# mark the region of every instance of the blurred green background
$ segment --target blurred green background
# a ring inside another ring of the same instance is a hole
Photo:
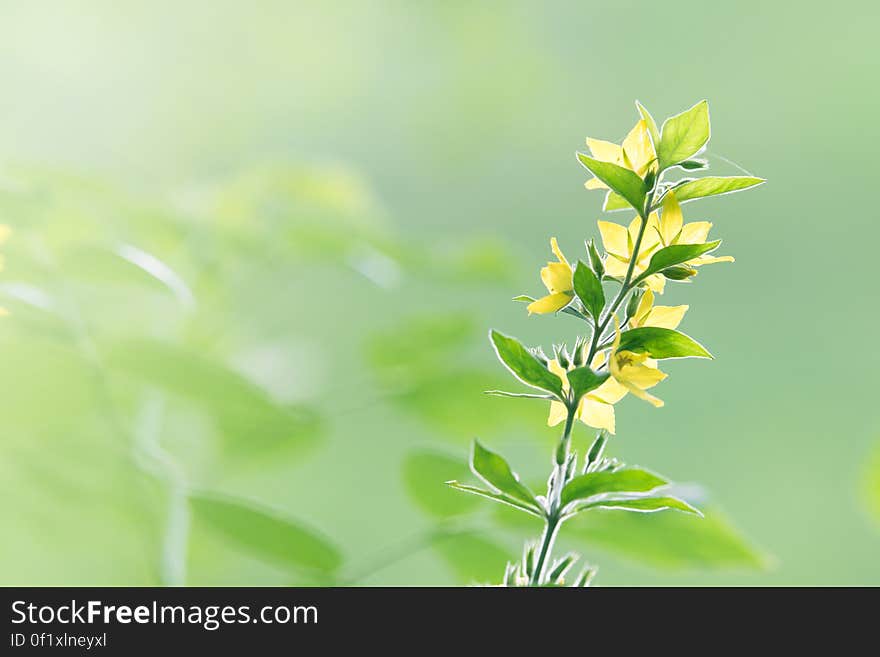
[[[573,259],[600,217],[601,195],[583,190],[586,175],[573,158],[587,134],[618,141],[634,123],[637,97],[660,119],[708,97],[714,122],[710,156],[716,174],[738,173],[720,155],[771,181],[756,191],[685,205],[686,219],[711,219],[737,263],[709,268],[691,286],[671,285],[662,301],[692,305],[682,328],[712,349],[716,362],[671,362],[661,411],[627,398],[618,408],[618,432],[610,452],[684,482],[701,482],[693,497],[712,512],[700,527],[676,514],[599,516],[572,529],[566,543],[600,565],[599,584],[880,584],[880,532],[870,510],[880,511],[880,459],[868,460],[880,435],[877,392],[876,215],[877,89],[876,4],[844,1],[794,8],[784,3],[628,2],[92,2],[1,2],[0,220],[15,231],[5,246],[0,302],[12,313],[0,323],[0,582],[7,584],[447,584],[497,580],[533,527],[522,527],[443,488],[442,480],[459,477],[473,436],[505,454],[527,479],[541,481],[556,432],[544,426],[544,405],[480,395],[486,387],[511,386],[484,339],[490,325],[538,345],[574,338],[578,322],[568,316],[528,318],[511,296],[542,292],[538,274],[553,234]],[[591,437],[582,426],[575,436],[579,448]]]

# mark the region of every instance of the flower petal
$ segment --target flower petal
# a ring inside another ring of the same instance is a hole
[[[649,314],[653,306],[654,300],[654,293],[648,288],[644,293],[640,300],[634,315],[632,319],[633,327],[645,326],[645,321]]]
[[[660,236],[664,245],[668,245],[673,244],[681,231],[683,226],[683,214],[680,205],[675,196],[673,191],[669,191],[665,196],[663,200],[661,213],[659,223],[659,230]]]
[[[571,268],[567,263],[557,262],[550,262],[546,267],[542,268],[540,273],[542,281],[550,294],[555,294],[561,292],[570,292],[573,288],[573,284],[572,280],[573,274]]]
[[[645,326],[672,329],[676,329],[682,320],[689,307],[688,305],[681,305],[679,306],[655,306],[648,312],[644,320],[640,325]],[[646,294],[650,293],[650,289],[647,293]]]
[[[668,377],[667,375],[658,369],[642,365],[637,365],[627,364],[620,368],[616,378],[625,385],[628,383],[634,385],[643,390],[648,389],[655,386]]]
[[[615,223],[601,220],[597,222],[604,248],[606,252],[628,259],[631,250],[628,247],[628,238],[627,229]]]
[[[617,144],[599,139],[587,138],[586,143],[593,157],[598,160],[622,165],[623,161],[623,150],[621,146]]]
[[[710,256],[704,255],[687,262],[692,266],[698,266],[722,262],[736,262],[733,256]]]
[[[713,223],[706,221],[686,223],[681,230],[681,234],[676,242],[678,244],[702,244],[706,242]]]
[[[567,306],[573,298],[571,295],[564,293],[557,293],[548,295],[531,303],[527,307],[528,314],[545,314],[557,312]]]
[[[633,393],[633,395],[652,404],[657,408],[664,407],[664,401],[646,392],[633,385],[628,385],[629,390]]]
[[[649,167],[656,160],[656,155],[644,120],[640,120],[625,138],[622,145],[623,154],[631,169],[641,177],[643,178]]]
[[[604,429],[613,435],[615,432],[615,415],[613,406],[608,404],[585,397],[582,401],[578,413],[578,419],[589,426],[598,429]]]
[[[644,282],[647,288],[658,294],[662,294],[664,292],[666,281],[665,277],[661,274],[654,274],[647,277]]]
[[[567,418],[567,409],[563,403],[556,401],[551,401],[550,410],[547,422],[548,426],[556,426]]]
[[[609,404],[614,404],[619,402],[627,394],[628,389],[612,377],[609,377],[606,381],[597,388],[586,395],[597,401]]]
[[[563,263],[567,265],[569,264],[567,260],[558,245],[556,237],[552,237],[550,242],[551,246],[551,249],[554,254],[558,258],[559,262]]]

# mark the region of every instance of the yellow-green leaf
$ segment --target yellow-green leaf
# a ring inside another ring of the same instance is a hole
[[[662,170],[688,159],[700,151],[710,139],[710,126],[708,105],[707,101],[703,100],[684,112],[668,119],[664,122],[657,151],[660,169]]]

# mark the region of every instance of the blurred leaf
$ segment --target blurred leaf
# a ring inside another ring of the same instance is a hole
[[[691,244],[671,245],[660,249],[652,255],[647,268],[638,278],[642,279],[646,278],[652,274],[659,272],[667,268],[684,263],[706,253],[715,250],[720,244],[722,240],[716,240],[712,242],[701,244]]]
[[[455,252],[439,256],[435,269],[434,280],[439,275],[451,276],[454,281],[467,283],[471,285],[500,284],[513,281],[516,261],[508,246],[497,238],[485,238],[463,245],[457,240]]]
[[[427,367],[393,393],[392,400],[404,409],[441,432],[444,438],[454,439],[469,438],[476,434],[498,433],[508,427],[538,422],[533,410],[524,404],[508,403],[488,398],[482,393],[490,388],[506,385],[507,381],[496,373],[470,369],[435,370]]]
[[[766,180],[756,177],[706,177],[684,182],[674,188],[676,198],[680,203],[697,198],[730,193],[747,189],[762,184]]]
[[[329,573],[335,571],[342,563],[342,558],[336,547],[327,540],[297,522],[266,509],[262,509],[246,501],[223,498],[204,493],[194,493],[189,497],[194,516],[231,541],[263,558],[283,566],[314,569]]]
[[[403,479],[407,492],[418,506],[432,515],[443,518],[449,517],[469,512],[478,505],[478,500],[471,496],[459,494],[444,483],[454,479],[464,479],[468,473],[468,466],[463,460],[432,450],[417,450],[409,453],[402,464]]]
[[[517,378],[522,382],[533,387],[546,390],[560,397],[562,393],[562,382],[560,378],[551,372],[543,365],[518,341],[514,338],[506,336],[492,329],[490,336],[498,357]]]
[[[574,477],[565,486],[562,492],[562,504],[566,505],[576,500],[584,500],[595,495],[607,493],[629,492],[638,493],[647,492],[669,483],[665,479],[649,471],[636,467],[629,467],[613,472],[608,471],[588,473]]]
[[[420,378],[420,373],[426,371],[430,374],[441,366],[446,369],[454,352],[476,336],[473,319],[469,315],[459,313],[455,314],[442,314],[408,318],[389,329],[372,336],[367,342],[367,358],[371,365],[389,383],[411,383],[413,378]]]
[[[189,309],[194,305],[193,293],[182,278],[166,263],[154,255],[128,244],[122,244],[115,248],[114,253],[125,261],[133,265],[164,285],[175,297],[183,307]]]
[[[219,188],[209,213],[223,228],[234,230],[240,237],[270,241],[275,246],[294,250],[300,257],[345,259],[366,246],[387,254],[396,247],[390,244],[378,204],[370,188],[362,178],[347,168],[338,166],[314,167],[275,164],[249,169]]]
[[[573,276],[573,282],[574,290],[580,300],[593,317],[598,319],[605,305],[605,298],[602,286],[596,275],[587,265],[579,260]]]
[[[303,446],[311,444],[316,438],[318,426],[316,417],[306,409],[281,405],[270,398],[267,393],[224,365],[201,355],[171,344],[145,339],[133,339],[112,344],[107,351],[105,359],[108,368],[183,398],[197,405],[217,421],[224,434],[238,444],[249,448],[275,446]]]
[[[478,441],[474,440],[472,449],[471,464],[472,471],[487,483],[498,491],[524,503],[528,506],[539,510],[540,506],[531,491],[519,481],[519,476],[511,470],[510,466],[503,457],[483,447]]]
[[[182,307],[189,308],[193,306],[194,301],[192,292],[183,280],[169,265],[153,255],[135,247],[125,244],[110,248],[97,244],[78,244],[62,251],[58,258],[58,268],[64,275],[67,280],[80,280],[117,286],[122,285],[160,285],[165,291],[170,291]]]
[[[41,431],[62,429],[78,422],[87,422],[101,415],[103,409],[95,389],[94,371],[90,362],[68,342],[61,342],[29,336],[12,335],[0,342],[0,388],[4,392],[0,397],[0,416],[5,427],[18,427],[22,433],[32,439]],[[7,317],[3,322],[13,320]],[[6,440],[13,439],[8,434]]]
[[[433,542],[433,548],[451,567],[463,584],[483,583],[496,583],[501,581],[508,561],[511,555],[507,549],[487,538],[483,534],[472,531],[464,531],[455,533],[438,535]]]
[[[874,520],[880,523],[880,443],[877,443],[869,456],[864,470],[863,481],[863,497],[868,511],[873,516]]]
[[[711,354],[698,343],[688,336],[675,330],[656,327],[641,327],[622,332],[619,349],[639,353],[647,353],[653,358],[659,359],[691,357],[697,357],[712,358]]]
[[[624,511],[600,510],[578,516],[565,524],[566,536],[577,539],[590,547],[599,547],[611,553],[664,569],[701,568],[728,568],[735,567],[762,568],[767,566],[767,559],[729,523],[725,515],[716,509],[708,509],[704,517],[683,513],[632,513]]]
[[[610,498],[588,503],[578,508],[579,512],[596,509],[609,509],[648,513],[667,510],[676,510],[702,516],[700,511],[683,500],[670,496],[645,497]]]
[[[691,108],[666,120],[662,126],[660,141],[656,149],[661,170],[688,159],[701,150],[710,138],[710,128],[708,104],[704,99]]]
[[[577,157],[583,166],[604,183],[614,192],[627,201],[636,211],[641,212],[645,203],[645,190],[643,181],[637,174],[630,170],[612,163],[600,161],[578,152]]]

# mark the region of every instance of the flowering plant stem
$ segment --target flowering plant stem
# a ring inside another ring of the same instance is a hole
[[[535,569],[530,580],[532,586],[538,585],[544,575],[545,566],[551,554],[555,540],[563,521],[561,514],[561,492],[565,482],[565,465],[568,459],[573,426],[577,411],[577,405],[567,404],[565,426],[555,456],[555,473],[552,478],[553,486],[549,492],[550,500],[544,528],[540,541],[541,546]],[[597,350],[600,336],[604,331],[609,321],[631,288],[630,283],[647,224],[647,218],[644,213],[640,213],[641,223],[627,272],[620,289],[601,324],[596,319],[593,324],[593,333],[586,362],[592,362]],[[650,207],[650,194],[647,203]]]
[[[564,422],[545,496],[537,496],[525,486],[503,457],[474,442],[470,468],[490,489],[449,482],[454,488],[502,503],[543,519],[544,530],[537,542],[526,544],[521,564],[507,564],[505,585],[560,586],[577,557],[570,554],[554,560],[553,549],[563,523],[576,515],[601,508],[643,513],[671,510],[701,515],[695,507],[669,493],[669,481],[653,472],[602,456],[608,438],[616,429],[614,405],[629,393],[660,408],[664,402],[646,391],[667,378],[656,363],[666,358],[712,358],[707,349],[677,329],[689,306],[654,306],[655,294],[662,294],[668,281],[689,281],[702,265],[732,261],[732,257],[708,255],[720,246],[720,240],[707,241],[710,222],[684,223],[679,201],[746,189],[764,181],[755,177],[709,177],[666,181],[663,175],[672,170],[694,171],[709,167],[707,162],[693,157],[704,149],[709,139],[708,105],[704,101],[665,122],[660,130],[644,106],[636,104],[642,118],[621,145],[587,139],[592,155],[578,154],[579,160],[593,175],[586,188],[607,190],[605,210],[632,208],[637,213],[628,228],[606,221],[598,221],[605,252],[602,256],[591,241],[586,245],[590,264],[568,262],[555,239],[550,239],[554,260],[541,270],[541,279],[549,292],[544,298],[516,297],[528,303],[529,314],[554,314],[561,311],[585,321],[591,333],[588,339],[578,336],[571,351],[565,344],[554,345],[552,358],[539,347],[529,349],[513,338],[494,331],[489,334],[498,357],[517,379],[541,393],[492,392],[501,396],[550,400],[549,426]],[[575,419],[600,430],[580,464],[571,444]],[[573,585],[588,586],[596,570],[587,565]],[[610,303],[606,303],[604,283],[620,285]],[[630,297],[621,318],[617,316],[626,297]]]

